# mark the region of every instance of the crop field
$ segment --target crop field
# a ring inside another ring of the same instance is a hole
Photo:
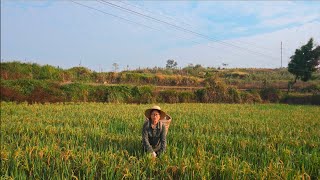
[[[275,104],[260,104],[256,105],[236,104],[159,104],[162,109],[172,116],[172,120],[167,137],[167,150],[161,157],[154,159],[147,154],[143,154],[141,148],[141,131],[144,119],[144,110],[153,105],[86,103],[48,104],[37,104],[29,105],[25,103],[20,104],[1,102],[1,179],[149,179],[320,179],[320,106],[298,106]]]

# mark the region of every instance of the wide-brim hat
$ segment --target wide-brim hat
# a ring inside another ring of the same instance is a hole
[[[151,118],[151,111],[154,110],[158,110],[160,113],[160,119],[164,119],[165,118],[167,114],[163,111],[161,109],[159,106],[155,106],[151,107],[151,108],[146,110],[145,112],[145,116],[149,119]]]

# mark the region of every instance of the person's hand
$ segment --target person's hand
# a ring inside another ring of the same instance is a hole
[[[154,159],[157,155],[155,152],[152,152],[151,155]]]

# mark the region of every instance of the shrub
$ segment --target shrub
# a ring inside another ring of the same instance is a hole
[[[107,90],[107,86],[101,85],[99,86],[97,86],[93,88],[90,88],[89,95],[89,101],[98,102],[107,102],[108,98]]]
[[[45,81],[36,80],[30,79],[21,79],[17,80],[7,80],[1,81],[1,86],[8,87],[23,94],[27,96],[31,94],[36,87],[40,87],[42,88],[49,89],[49,82]]]
[[[44,103],[48,102],[52,103],[59,102],[63,102],[65,101],[65,97],[63,92],[59,89],[55,88],[53,88],[50,90],[39,87],[36,87],[33,91],[28,97],[27,99],[28,103]]]
[[[309,93],[316,94],[320,94],[320,85],[316,84],[312,84],[306,87],[301,89],[300,91],[303,93]]]
[[[260,92],[260,94],[261,98],[265,101],[274,102],[279,102],[280,98],[281,100],[282,92],[280,90],[272,87],[265,87],[267,88],[263,88]]]
[[[106,90],[106,98],[107,102],[118,103],[123,103],[128,102],[128,100],[132,99],[131,91],[131,87],[127,86],[108,86]]]
[[[290,95],[285,95],[281,100],[280,102],[282,103],[293,104],[305,104],[320,105],[320,95],[315,95],[317,94],[312,95],[298,94],[288,94]]]
[[[90,86],[88,85],[83,84],[79,83],[71,83],[73,84],[69,84],[61,86],[61,90],[63,90],[65,92],[66,96],[66,100],[69,101],[78,102],[82,102],[80,101],[86,102],[88,101],[89,91]]]
[[[218,78],[213,77],[215,78],[210,78],[206,80],[207,87],[205,88],[206,90],[206,94],[205,98],[208,98],[208,102],[214,103],[215,102],[219,103],[222,102],[227,102],[229,98],[228,95],[228,86],[222,81]]]
[[[180,104],[181,103],[188,103],[193,102],[195,98],[195,94],[191,92],[178,92],[178,96]]]
[[[199,89],[194,92],[195,94],[195,95],[197,102],[206,103],[210,102],[209,101],[209,99],[208,95],[207,90],[203,88],[204,89]]]
[[[228,91],[227,100],[228,103],[239,103],[241,102],[241,98],[240,93],[236,88],[232,87],[228,87]]]
[[[155,102],[156,99],[153,92],[154,88],[153,86],[136,86],[131,89],[132,98],[131,102],[136,103],[150,103]]]
[[[179,101],[179,97],[177,92],[173,90],[166,90],[164,91],[160,91],[158,97],[158,102],[167,103],[178,103]]]
[[[11,101],[22,102],[27,100],[27,97],[20,92],[8,87],[6,87],[0,86],[0,95],[1,93],[0,100],[3,101]]]
[[[242,103],[261,103],[262,101],[262,100],[258,92],[254,91],[250,91],[248,92],[244,92],[240,93]]]

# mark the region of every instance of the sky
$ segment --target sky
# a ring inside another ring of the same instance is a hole
[[[178,63],[178,67],[182,67],[199,64],[206,67],[249,68],[272,68],[287,67],[289,61],[295,50],[305,44],[312,37],[317,45],[320,45],[320,1],[106,1],[102,0],[80,1],[74,0],[44,1],[1,0],[1,62],[16,61],[57,66],[66,69],[78,66],[83,66],[95,71],[114,71],[113,63],[117,63],[120,70],[142,68],[165,67],[168,59],[173,59]]]

